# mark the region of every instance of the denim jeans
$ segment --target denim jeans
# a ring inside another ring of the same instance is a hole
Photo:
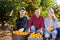
[[[52,32],[46,30],[45,33],[45,38],[49,38],[50,36],[51,33],[53,39],[55,39],[57,35],[57,30],[53,30]]]
[[[43,30],[41,33],[40,29],[36,30],[35,26],[33,24],[30,29],[31,32],[39,33],[43,34]]]
[[[60,28],[55,29],[57,30],[57,36],[60,37]]]

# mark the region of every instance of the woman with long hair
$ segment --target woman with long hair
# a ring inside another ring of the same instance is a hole
[[[57,26],[57,22],[58,22],[57,18],[55,17],[54,10],[51,8],[49,8],[48,11],[48,18],[45,19],[45,38],[47,38],[47,40],[48,40],[49,36],[50,38],[50,33],[52,36],[52,40],[55,40],[57,33],[57,29],[56,31]]]

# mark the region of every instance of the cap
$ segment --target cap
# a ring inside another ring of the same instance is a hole
[[[25,10],[25,8],[23,7],[21,7],[20,10]]]

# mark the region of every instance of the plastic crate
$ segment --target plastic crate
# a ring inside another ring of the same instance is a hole
[[[28,40],[43,40],[43,38],[28,38]]]
[[[12,38],[14,40],[27,40],[27,35],[14,35],[13,33]]]

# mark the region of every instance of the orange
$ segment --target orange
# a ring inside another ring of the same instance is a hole
[[[31,33],[29,37],[32,38],[42,38],[42,35],[39,33],[35,34],[35,32],[34,32],[32,33]]]
[[[17,31],[13,31],[13,34],[20,35],[28,35],[28,32],[23,32]]]
[[[40,38],[42,38],[42,35],[40,35]]]
[[[47,28],[49,29],[47,30],[51,30],[50,31],[54,29],[53,26],[51,26]]]

